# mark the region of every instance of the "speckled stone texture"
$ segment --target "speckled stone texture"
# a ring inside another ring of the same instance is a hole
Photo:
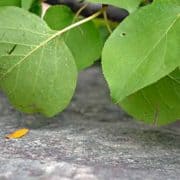
[[[104,80],[101,72],[98,66],[86,70],[80,74],[77,90],[75,95],[68,109],[59,115],[51,119],[47,119],[40,116],[28,116],[18,112],[9,105],[7,99],[2,95],[0,95],[0,180],[100,180],[140,180],[179,180],[180,176],[180,125],[179,123],[159,128],[154,128],[135,121],[120,109],[111,103],[107,86]],[[21,139],[15,140],[7,140],[3,136],[21,127],[28,127],[31,129],[29,134]]]

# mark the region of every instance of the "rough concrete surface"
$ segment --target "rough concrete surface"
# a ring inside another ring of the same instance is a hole
[[[18,112],[9,105],[7,99],[2,95],[0,95],[0,180],[71,180],[69,179],[78,180],[136,180],[178,180],[180,177],[180,125],[179,123],[159,128],[154,128],[143,124],[134,120],[116,106],[112,104],[110,99],[108,89],[99,68],[95,67],[86,70],[80,74],[77,90],[73,100],[70,105],[64,112],[53,118],[47,119],[40,116],[28,116]],[[18,140],[10,140],[4,139],[5,135],[21,127],[28,127],[31,129],[28,135]]]

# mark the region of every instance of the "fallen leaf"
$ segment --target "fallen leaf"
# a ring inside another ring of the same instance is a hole
[[[5,137],[9,139],[13,139],[20,138],[26,135],[29,131],[30,130],[26,128],[22,128],[22,129],[17,130],[12,133],[5,136]]]

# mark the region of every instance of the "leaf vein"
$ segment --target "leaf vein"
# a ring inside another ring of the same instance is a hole
[[[30,33],[39,35],[43,36],[50,35],[49,33],[43,33],[32,31],[31,31],[28,29],[15,28],[5,27],[0,27],[0,29],[5,30],[12,30],[21,31],[25,31]]]
[[[167,29],[164,34],[162,34],[161,38],[155,43],[151,50],[147,53],[145,57],[141,58],[143,59],[141,60],[140,61],[135,68],[134,67],[130,77],[134,76],[132,75],[135,74],[137,70],[141,65],[146,58],[147,60],[147,58],[153,51],[158,45],[161,41],[168,33],[173,26],[179,18],[180,16],[177,16],[175,19],[170,25]],[[128,82],[130,79],[130,78],[126,81]]]

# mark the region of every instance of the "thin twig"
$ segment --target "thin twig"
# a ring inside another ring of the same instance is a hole
[[[74,23],[78,17],[81,13],[88,5],[88,3],[85,4],[77,11],[73,20]]]
[[[104,10],[103,15],[105,22],[105,24],[110,34],[112,33],[112,30],[109,24],[109,21],[107,15],[107,11],[105,11]]]

